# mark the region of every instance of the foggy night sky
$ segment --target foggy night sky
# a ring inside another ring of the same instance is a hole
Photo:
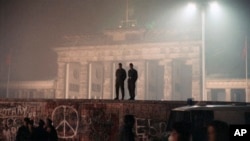
[[[11,76],[11,80],[38,80],[55,79],[57,71],[56,54],[50,49],[59,46],[62,41],[62,37],[66,35],[81,35],[91,33],[99,33],[103,30],[109,28],[116,28],[120,22],[124,17],[125,0],[0,0],[0,48],[1,70],[5,67],[5,57],[10,47],[12,51]],[[242,58],[242,49],[244,45],[244,37],[247,33],[250,37],[250,7],[249,0],[219,0],[223,5],[226,12],[218,19],[213,19],[211,15],[207,14],[206,21],[206,61],[208,75],[217,74],[222,74],[235,78],[240,77],[244,77],[244,62]],[[138,26],[143,27],[149,24],[153,24],[155,28],[166,28],[171,25],[184,26],[178,15],[178,8],[189,0],[129,0],[134,2],[135,13],[134,17],[138,20]],[[195,21],[200,22],[199,14]],[[197,0],[201,2],[206,0]]]

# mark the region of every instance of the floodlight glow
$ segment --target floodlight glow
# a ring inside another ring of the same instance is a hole
[[[185,15],[188,16],[193,15],[196,11],[197,7],[196,9],[196,4],[194,3],[189,3],[186,8],[185,11]]]
[[[214,1],[210,3],[210,10],[214,13],[216,13],[220,11],[220,7],[218,3],[219,2]]]
[[[189,3],[187,7],[187,10],[190,12],[194,12],[196,9],[196,5],[193,3]]]

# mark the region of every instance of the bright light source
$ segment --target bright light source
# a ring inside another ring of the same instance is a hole
[[[193,3],[189,3],[187,7],[187,10],[190,12],[194,12],[196,9],[196,5]]]
[[[220,7],[217,1],[214,1],[210,3],[210,10],[215,13],[220,11]]]
[[[185,10],[185,14],[186,16],[189,15],[189,16],[194,14],[196,11],[196,4],[194,3],[189,3],[186,8]]]
[[[213,21],[218,21],[218,19],[221,19],[223,14],[221,5],[216,1],[212,1],[214,2],[209,3],[209,16],[210,14],[212,19],[213,17]]]

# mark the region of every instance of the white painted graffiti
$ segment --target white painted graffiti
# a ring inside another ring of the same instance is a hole
[[[136,135],[144,141],[147,141],[151,139],[149,138],[163,138],[161,137],[165,136],[166,132],[165,133],[166,123],[164,122],[153,122],[153,120],[152,119],[136,118],[135,129]]]
[[[0,112],[0,121],[1,133],[0,140],[9,141],[14,141],[16,136],[17,129],[22,125],[22,121],[24,117],[35,117],[36,115],[37,114],[33,111],[29,111],[33,108],[25,105],[18,105],[20,104],[13,106],[7,105],[3,104],[5,105],[1,105]]]
[[[16,136],[17,129],[22,123],[22,119],[18,117],[14,118],[16,117],[9,118],[11,117],[7,118],[3,118],[5,119],[1,118],[0,121],[1,119],[1,129],[2,135],[1,137],[6,141],[11,141],[15,140],[15,136]]]
[[[52,117],[53,123],[57,131],[58,135],[59,138],[66,139],[72,138],[76,136],[78,131],[79,123],[79,118],[77,110],[75,108],[68,106],[62,105],[55,108],[52,114]]]
[[[0,117],[3,118],[17,116],[22,116],[22,117],[26,115],[28,111],[28,107],[27,106],[23,106],[19,105],[18,106],[7,108],[1,108],[0,111]]]

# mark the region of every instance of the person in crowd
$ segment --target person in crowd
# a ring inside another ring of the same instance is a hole
[[[207,135],[208,141],[229,141],[229,127],[227,123],[222,121],[216,120],[212,121],[212,122],[208,124],[207,129]]]
[[[47,117],[46,122],[45,128],[47,135],[47,141],[58,141],[57,131],[56,130],[52,124],[52,120],[48,118]]]
[[[27,118],[24,118],[23,124],[20,128],[19,126],[16,136],[16,141],[29,141],[30,137],[30,134],[28,125],[30,121],[30,119],[26,117]]]
[[[29,141],[35,141],[35,134],[34,136],[35,129],[34,124],[34,120],[29,120],[28,124],[29,136]]]
[[[126,71],[122,68],[122,64],[121,63],[117,64],[119,65],[119,67],[116,71],[116,81],[115,85],[116,91],[116,95],[115,100],[118,100],[119,98],[119,88],[121,88],[122,98],[123,101],[125,93],[124,90],[124,82],[126,78]]]
[[[128,72],[128,87],[130,98],[129,100],[135,100],[135,89],[136,85],[135,84],[138,77],[137,70],[136,71],[133,67],[133,65],[131,62],[129,65],[130,68]]]
[[[120,141],[135,141],[135,134],[133,132],[133,128],[135,123],[135,119],[133,115],[125,115],[124,118],[124,123],[120,131],[119,138]]]
[[[34,134],[35,140],[33,141],[47,141],[48,140],[47,137],[47,133],[45,129],[45,122],[41,119],[40,118],[38,125],[37,129],[36,127],[35,130]]]
[[[173,124],[171,132],[169,138],[168,136],[168,141],[191,141],[191,125],[189,123],[183,122],[177,122]]]

